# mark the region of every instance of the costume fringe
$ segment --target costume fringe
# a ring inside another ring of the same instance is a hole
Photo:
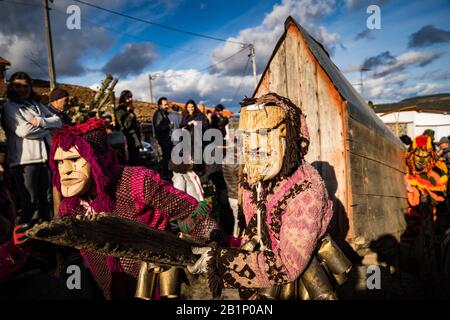
[[[219,265],[220,246],[214,245],[212,249],[209,253],[210,258],[207,263],[208,269],[208,282],[210,290],[214,299],[219,299],[222,294],[222,290],[224,287],[223,280],[223,275],[225,272],[222,265]]]

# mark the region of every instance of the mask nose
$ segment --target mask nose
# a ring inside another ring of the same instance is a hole
[[[60,167],[60,173],[63,175],[70,175],[70,174],[73,170],[73,166],[72,161],[68,160],[64,160],[61,166]]]

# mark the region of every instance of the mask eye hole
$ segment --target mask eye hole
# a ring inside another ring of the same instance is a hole
[[[430,157],[430,156],[429,154],[423,155],[418,154],[420,153],[414,153],[414,157],[415,156],[421,159],[425,159]]]

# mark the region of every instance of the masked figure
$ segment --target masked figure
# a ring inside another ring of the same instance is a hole
[[[209,214],[209,209],[206,204],[197,202],[194,198],[176,189],[162,180],[156,172],[142,167],[124,167],[117,164],[112,150],[106,141],[107,135],[102,119],[91,119],[84,123],[58,131],[53,137],[51,153],[51,167],[53,171],[53,183],[63,196],[58,215],[74,217],[81,215],[105,213],[136,221],[161,230],[166,229],[170,220],[176,222],[193,240],[206,243],[215,238],[216,223]],[[123,258],[106,257],[97,253],[82,250],[81,253],[92,273],[107,299],[123,298],[128,299],[133,297],[140,268],[140,262]]]
[[[408,224],[406,232],[402,236],[404,241],[414,240],[422,227],[423,221],[429,211],[435,222],[444,210],[438,210],[445,205],[445,199],[448,177],[448,173],[446,165],[442,162],[438,160],[430,137],[426,135],[421,135],[414,139],[408,151],[405,155],[406,163],[406,186],[408,194],[408,202],[409,206],[406,220]]]
[[[245,217],[246,227],[242,236],[242,248],[196,248],[194,253],[201,254],[200,260],[187,268],[194,273],[207,272],[211,289],[217,297],[223,288],[238,288],[243,299],[275,298],[288,299],[298,298],[323,299],[335,299],[334,291],[325,272],[342,274],[349,271],[351,264],[325,233],[332,216],[332,203],[329,199],[324,183],[319,174],[304,158],[308,150],[309,136],[304,114],[289,99],[270,93],[260,98],[244,100],[241,109],[239,126],[242,136],[244,172],[243,182],[240,186],[239,194],[241,208]],[[321,246],[322,258],[327,255],[335,259],[337,253],[341,259],[325,271],[319,261],[328,263],[330,259],[317,259],[314,253]]]
[[[406,176],[408,196],[408,201],[411,207],[416,207],[422,202],[428,202],[433,208],[433,213],[436,213],[436,207],[440,202],[444,202],[447,187],[448,173],[446,165],[437,159],[436,153],[432,145],[431,137],[424,135],[415,138],[409,150],[405,155],[406,161],[406,168],[407,172]]]
[[[449,213],[446,207],[445,198],[448,176],[447,167],[443,162],[438,161],[431,137],[427,135],[422,135],[415,138],[405,155],[406,161],[406,185],[408,196],[408,213],[405,217],[407,228],[401,237],[403,242],[411,244],[411,257],[415,259],[420,276],[429,295],[436,298],[434,289],[443,284],[443,278],[439,271],[439,255],[443,259],[445,251],[440,252],[439,245],[449,225],[448,221]]]

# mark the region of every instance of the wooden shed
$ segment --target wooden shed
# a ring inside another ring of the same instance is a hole
[[[278,42],[257,86],[253,95],[257,97],[269,92],[274,92],[290,99],[306,113],[311,140],[309,151],[306,159],[319,170],[327,185],[328,192],[334,203],[335,213],[334,224],[342,237],[351,242],[358,236],[364,244],[388,234],[398,238],[405,228],[404,215],[407,209],[406,194],[404,183],[404,153],[402,143],[386,126],[355,90],[342,73],[334,64],[321,44],[317,41],[290,16],[285,23],[285,31]]]

